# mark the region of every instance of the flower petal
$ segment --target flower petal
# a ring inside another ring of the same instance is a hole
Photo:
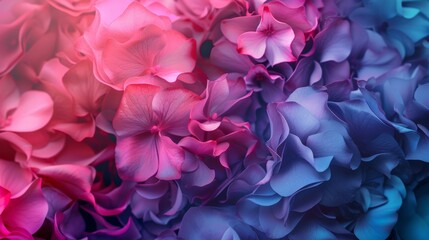
[[[155,66],[159,66],[159,70],[154,74],[170,82],[175,82],[178,76],[183,73],[190,72],[194,69],[196,62],[196,42],[192,39],[187,39],[180,33],[172,30],[164,32],[166,41],[168,42],[159,54],[156,59],[154,63]]]
[[[266,49],[266,56],[269,61],[271,65],[275,65],[279,63],[296,61],[296,57],[293,55],[291,46],[293,39],[294,41],[295,35],[290,27],[276,32],[267,38]]]
[[[159,88],[151,85],[129,85],[125,90],[124,94],[117,112],[113,120],[113,126],[118,136],[124,136],[133,135],[139,133],[143,131],[148,130],[152,127],[155,122],[155,117],[152,110],[152,102],[154,97],[159,90]]]
[[[47,93],[39,91],[34,90],[30,90],[21,95],[20,102],[15,112],[11,116],[11,124],[1,129],[5,131],[24,132],[30,132],[38,130],[46,125],[50,120],[53,114],[53,100]]]
[[[176,144],[169,138],[164,136],[160,136],[157,140],[157,153],[159,161],[159,168],[156,177],[160,179],[167,180],[179,179],[181,175],[181,168],[185,158],[183,149]]]
[[[350,24],[345,20],[341,21],[339,20],[334,22],[325,30],[318,34],[315,40],[317,46],[317,50],[320,55],[320,61],[323,62],[331,61],[340,62],[344,61],[350,54],[352,49],[352,42]]]
[[[238,17],[234,18],[226,19],[221,22],[221,29],[224,36],[230,41],[234,43],[237,43],[238,37],[242,34],[246,32],[248,32],[255,31],[260,21],[260,16],[244,16],[242,17]]]
[[[125,180],[130,180],[138,182],[144,181],[156,174],[159,165],[158,161],[159,161],[156,136],[152,136],[147,134],[132,136],[123,138],[119,137],[115,151],[116,153],[116,166],[120,177]]]
[[[76,199],[89,200],[91,199],[90,195],[92,183],[95,177],[95,170],[91,167],[85,166],[81,166],[70,164],[65,164],[63,165],[59,165],[44,167],[38,170],[36,173],[44,179],[45,183],[51,185],[56,188],[68,195]]]
[[[249,55],[256,59],[260,58],[264,55],[267,45],[266,46],[267,37],[266,35],[260,32],[247,32],[240,35],[237,40],[237,45],[238,51],[239,53]]]
[[[4,160],[0,160],[0,186],[4,188],[10,192],[13,198],[16,195],[21,194],[21,191],[25,189],[31,182],[32,176],[31,172],[27,170],[20,167],[17,163],[9,161]]]
[[[100,61],[97,65],[97,69],[106,73],[108,79],[102,79],[105,83],[117,89],[123,89],[123,86],[126,80],[132,77],[135,77],[156,72],[153,68],[155,67],[154,62],[158,54],[166,46],[166,39],[162,30],[155,26],[152,25],[145,28],[140,32],[135,34],[133,38],[125,43],[121,43],[110,39],[104,47]]]
[[[190,118],[190,111],[193,106],[199,98],[197,95],[191,92],[184,89],[170,89],[168,90],[161,91],[154,96],[152,103],[152,108],[154,112],[157,116],[160,121],[160,129],[169,133],[180,136],[184,136],[188,134],[187,126]]]
[[[19,197],[10,201],[8,207],[3,211],[2,218],[6,225],[27,230],[31,234],[35,233],[42,225],[44,221],[48,211],[48,205],[42,193],[41,188],[41,181],[40,179],[33,182],[22,196]]]

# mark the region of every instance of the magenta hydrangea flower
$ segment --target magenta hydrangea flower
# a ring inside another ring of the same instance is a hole
[[[173,136],[182,137],[188,135],[187,124],[189,117],[190,111],[198,96],[189,91],[181,89],[162,89],[158,87],[147,85],[131,85],[126,88],[118,110],[113,120],[113,126],[118,136],[118,144],[116,148],[116,154],[117,158],[116,162],[119,174],[124,179],[139,181],[144,181],[155,175],[157,178],[165,180],[178,179],[181,175],[181,170],[184,160],[184,150],[173,141]]]
[[[262,58],[265,54],[271,65],[274,65],[283,62],[289,62],[297,60],[292,53],[291,44],[295,36],[294,32],[290,26],[275,19],[271,13],[269,7],[265,6],[261,16],[261,21],[256,30],[256,32],[247,32],[240,35],[237,40],[238,50],[240,53],[249,55],[257,59]]]

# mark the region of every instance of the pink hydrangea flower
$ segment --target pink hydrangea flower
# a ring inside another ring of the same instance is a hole
[[[117,90],[123,90],[129,82],[136,83],[146,83],[155,77],[157,81],[175,82],[180,74],[190,72],[194,69],[196,60],[195,45],[195,40],[186,38],[183,34],[172,29],[170,19],[164,16],[158,16],[138,2],[132,2],[124,9],[125,4],[120,4],[110,1],[100,4],[95,20],[89,31],[85,33],[82,40],[79,44],[79,48],[93,60],[95,65],[94,73],[97,79],[103,83]]]
[[[127,42],[123,43],[111,40],[106,43],[100,60],[107,77],[115,83],[125,82],[129,79],[133,77],[149,76],[161,78],[169,82],[176,82],[177,76],[182,73],[192,71],[195,65],[195,53],[192,51],[196,48],[194,41],[186,39],[183,35],[173,30],[163,30],[156,26],[152,25],[146,27]]]
[[[271,13],[270,9],[266,6],[264,6],[260,24],[258,26],[255,32],[248,32],[241,34],[238,38],[238,50],[240,53],[249,55],[257,59],[261,58],[265,55],[271,65],[274,65],[283,62],[288,62],[295,61],[296,57],[292,54],[291,44],[295,37],[295,34],[290,26],[275,19]]]

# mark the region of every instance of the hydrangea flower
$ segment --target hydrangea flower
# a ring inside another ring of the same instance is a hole
[[[181,89],[161,89],[157,87],[149,85],[131,85],[126,88],[119,108],[113,120],[113,126],[118,136],[118,144],[116,148],[117,166],[119,174],[123,179],[139,181],[144,181],[155,175],[158,179],[168,180],[180,178],[181,170],[184,160],[184,150],[172,140],[172,136],[182,137],[188,135],[187,125],[191,108],[198,98],[194,93]],[[130,163],[134,166],[130,169]]]

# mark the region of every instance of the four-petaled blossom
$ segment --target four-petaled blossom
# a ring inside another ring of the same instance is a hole
[[[187,124],[189,120],[190,111],[195,101],[198,100],[198,96],[188,90],[180,89],[162,89],[158,87],[150,85],[131,85],[126,88],[119,108],[113,120],[113,126],[118,137],[116,149],[116,165],[121,178],[137,181],[144,181],[155,175],[159,179],[165,180],[178,179],[181,175],[181,169],[184,159],[184,150],[174,142],[175,137],[182,137],[188,135]]]
[[[248,32],[241,34],[238,38],[238,50],[240,53],[249,55],[257,59],[261,59],[264,55],[267,58],[271,65],[275,65],[282,62],[291,62],[296,60],[296,58],[293,54],[291,44],[295,37],[293,29],[286,23],[281,22],[274,18],[268,6],[264,6],[260,24],[258,26],[255,32]]]

